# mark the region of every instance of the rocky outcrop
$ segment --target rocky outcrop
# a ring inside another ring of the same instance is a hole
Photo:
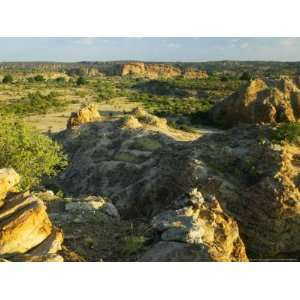
[[[199,79],[208,78],[208,73],[206,71],[190,69],[186,69],[188,70],[183,71],[183,77],[187,79]]]
[[[3,257],[9,257],[9,260],[34,260],[43,259],[37,257],[42,257],[46,259],[48,255],[54,256],[60,250],[63,239],[62,232],[53,227],[46,212],[46,208],[42,201],[36,197],[27,193],[17,193],[15,192],[6,197],[3,201],[0,207],[0,255]],[[0,185],[1,191],[10,187],[5,184],[9,181],[12,187],[18,183],[19,177],[12,169],[2,169],[0,171],[2,178]],[[5,178],[4,173],[7,177]]]
[[[248,257],[270,259],[280,257],[290,257],[300,251],[300,241],[298,237],[300,218],[299,170],[297,164],[300,148],[284,143],[274,142],[272,138],[274,129],[267,125],[250,125],[204,136],[189,142],[179,139],[164,122],[140,110],[137,110],[121,121],[101,122],[83,125],[78,132],[63,132],[57,138],[65,145],[65,149],[70,153],[71,162],[61,179],[66,193],[74,196],[83,195],[101,195],[110,198],[123,217],[145,217],[151,219],[160,216],[165,224],[166,218],[186,220],[191,223],[184,223],[180,230],[172,225],[163,229],[156,222],[152,223],[153,230],[159,232],[160,242],[155,248],[165,253],[178,253],[177,243],[190,244],[181,249],[192,252],[196,243],[212,260],[243,260],[242,243],[238,236],[238,231],[246,246]],[[205,200],[203,206],[196,208],[192,205],[177,206],[177,200],[194,189],[200,192]],[[207,232],[216,232],[215,238],[210,240],[200,233],[203,228]],[[210,203],[209,199],[216,199],[216,210]],[[216,246],[219,237],[225,244]],[[196,242],[197,233],[202,237]],[[195,240],[191,240],[188,236],[193,236]],[[165,252],[162,245],[168,247]],[[220,252],[213,252],[214,247]]]
[[[142,62],[138,63],[132,63],[124,64],[122,67],[121,72],[121,76],[126,76],[128,75],[144,77],[148,77],[153,79],[162,77],[163,78],[169,78],[179,76],[181,75],[181,70],[177,68],[170,65],[164,64],[146,64]]]
[[[286,78],[282,78],[279,80],[265,80],[259,79],[253,80],[248,83],[237,92],[222,101],[214,106],[211,111],[211,117],[214,122],[223,124],[228,127],[242,123],[274,123],[299,120],[300,116],[300,91],[298,81]]]
[[[67,124],[67,129],[71,129],[85,123],[98,121],[102,119],[99,113],[95,104],[89,104],[84,106],[77,112],[73,112],[70,117]]]
[[[224,213],[217,200],[213,197],[208,197],[204,198],[198,190],[195,189],[178,202],[184,205],[184,207],[176,210],[167,210],[154,217],[151,223],[153,228],[161,233],[161,240],[168,243],[165,244],[160,242],[159,246],[155,245],[145,254],[141,260],[169,261],[169,254],[166,258],[166,253],[171,253],[176,252],[177,259],[182,260],[187,255],[186,251],[194,249],[196,256],[190,257],[192,261],[248,261],[244,245],[239,235],[238,224]],[[169,242],[179,242],[189,244],[179,248],[177,244],[169,244]],[[195,251],[201,247],[202,251]]]

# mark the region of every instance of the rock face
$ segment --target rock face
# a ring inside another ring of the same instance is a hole
[[[121,72],[121,76],[125,76],[129,75],[153,78],[160,78],[158,77],[169,78],[179,76],[181,75],[181,70],[170,65],[162,64],[145,64],[141,62],[139,63],[133,63],[123,64]]]
[[[216,199],[212,197],[204,199],[201,193],[195,189],[179,201],[185,207],[175,210],[171,210],[165,211],[154,217],[151,223],[154,229],[161,233],[161,240],[167,242],[179,242],[189,244],[188,249],[193,249],[198,255],[191,260],[206,261],[248,261],[244,245],[239,235],[239,230],[236,222],[225,214]],[[175,250],[165,250],[163,256],[160,251],[165,248],[160,242],[160,246],[155,246],[149,252],[145,254],[142,260],[152,260],[156,256],[157,261],[169,259],[165,255],[165,251],[172,253]],[[186,257],[187,246],[179,249],[176,245],[176,254],[179,261],[181,256]],[[169,249],[170,244],[165,244],[166,249]],[[195,251],[200,248],[204,251]],[[160,248],[156,253],[156,247]]]
[[[173,251],[179,255],[182,247],[182,255],[186,257],[184,253],[194,253],[194,246],[202,250],[196,260],[208,258],[214,260],[247,260],[243,248],[244,241],[249,257],[270,259],[278,257],[291,257],[300,250],[300,241],[298,236],[300,220],[299,165],[300,149],[296,146],[273,142],[271,138],[273,130],[270,125],[250,125],[236,128],[220,133],[206,135],[192,141],[180,141],[178,133],[172,135],[166,123],[138,109],[122,121],[92,123],[83,125],[78,132],[67,131],[60,134],[58,138],[65,146],[70,155],[71,163],[61,179],[67,193],[74,196],[85,195],[101,195],[110,198],[123,217],[142,216],[152,219],[151,225],[161,238],[155,249],[162,253],[162,261]],[[185,196],[195,189],[203,195],[203,203],[199,205],[189,201],[177,203],[181,198],[192,199],[191,195]],[[151,248],[149,261],[156,252]],[[185,243],[181,248],[177,243]]]
[[[187,79],[199,79],[208,78],[208,73],[205,71],[189,69],[188,69],[183,72],[183,77]]]
[[[102,118],[101,117],[97,109],[96,105],[92,104],[87,104],[89,105],[84,106],[77,112],[73,112],[70,117],[67,124],[67,128],[70,129],[71,129],[85,123],[91,122],[98,121]]]
[[[7,257],[11,260],[31,260],[32,256],[36,257],[43,256],[46,260],[48,254],[54,256],[59,249],[60,251],[63,238],[62,233],[53,227],[46,212],[46,207],[40,199],[27,193],[14,193],[5,198],[0,208],[0,255]],[[5,185],[13,175],[14,180],[9,182],[13,185],[17,184],[19,177],[13,170],[2,169],[0,172],[2,176],[2,180],[0,184],[1,190],[7,189],[7,185]],[[5,179],[4,173],[8,177]]]
[[[223,124],[228,127],[242,123],[273,123],[299,120],[300,116],[300,91],[298,81],[286,78],[282,78],[279,80],[265,80],[257,79],[252,81],[235,93],[213,107],[211,111],[211,116],[214,122],[224,123]]]

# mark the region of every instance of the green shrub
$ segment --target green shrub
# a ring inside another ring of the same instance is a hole
[[[6,74],[3,79],[2,82],[2,83],[6,83],[4,84],[8,83],[12,83],[13,82],[13,78],[11,74]]]
[[[11,103],[0,108],[0,112],[7,114],[23,115],[22,116],[30,114],[43,114],[48,112],[49,110],[63,107],[67,104],[63,101],[58,101],[56,93],[52,92],[46,95],[41,94],[42,93],[38,92],[34,93],[29,93],[27,97],[17,102]]]
[[[138,253],[139,251],[143,249],[145,241],[145,240],[144,236],[138,235],[131,235],[127,236],[125,236],[124,235],[122,248],[121,252],[125,255],[130,255]]]
[[[55,83],[56,82],[60,84],[62,84],[66,83],[66,81],[65,77],[60,76],[62,77],[58,77],[55,79]]]
[[[283,141],[282,140],[292,143],[299,143],[300,139],[300,123],[295,122],[292,122],[288,123],[283,123],[278,126],[274,131],[272,137],[275,140]]]
[[[88,83],[87,82],[86,78],[85,78],[81,76],[79,77],[78,78],[76,82],[77,86],[83,85]]]
[[[36,75],[34,78],[34,80],[38,82],[42,82],[46,80],[45,79],[42,75]]]
[[[38,185],[45,177],[56,175],[66,164],[66,158],[59,145],[46,136],[38,133],[26,125],[21,121],[11,116],[11,117],[0,115],[1,119],[0,126],[0,168],[11,167],[15,169],[21,176],[21,188],[26,189]]]

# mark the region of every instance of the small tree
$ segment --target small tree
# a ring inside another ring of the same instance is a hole
[[[45,78],[41,75],[36,75],[34,78],[35,81],[41,82],[45,81]]]
[[[6,84],[8,83],[12,83],[13,82],[13,78],[11,74],[6,74],[3,79],[2,82]]]
[[[83,85],[87,83],[87,80],[83,77],[82,76],[78,77],[78,78],[76,82],[76,83],[78,86]]]
[[[252,77],[250,73],[249,72],[245,72],[240,76],[240,80],[249,81],[253,78]]]

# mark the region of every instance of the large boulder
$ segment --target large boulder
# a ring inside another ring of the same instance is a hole
[[[98,121],[102,119],[99,113],[95,104],[89,104],[84,106],[77,112],[73,112],[70,117],[67,124],[67,129],[71,129],[85,123]]]
[[[62,233],[52,226],[51,222],[48,217],[44,203],[38,198],[28,193],[10,193],[10,195],[5,198],[1,207],[0,208],[0,255],[3,257],[8,257],[12,260],[20,260],[20,256],[25,255],[24,260],[30,259],[31,256],[44,256],[50,254],[54,254],[61,249],[61,246],[63,239]],[[0,171],[3,179],[0,184],[0,187],[3,191],[6,187],[10,177],[12,173],[14,178],[18,178],[18,175],[11,169],[9,173],[5,169]],[[15,180],[11,185],[13,186],[19,180]],[[4,176],[5,172],[8,178],[5,181]]]
[[[221,102],[217,103],[211,110],[211,117],[214,122],[222,124],[229,127],[242,123],[274,123],[299,120],[300,116],[300,91],[298,81],[286,78],[282,78],[278,80],[268,80],[256,79],[251,81],[235,93],[226,98]]]

